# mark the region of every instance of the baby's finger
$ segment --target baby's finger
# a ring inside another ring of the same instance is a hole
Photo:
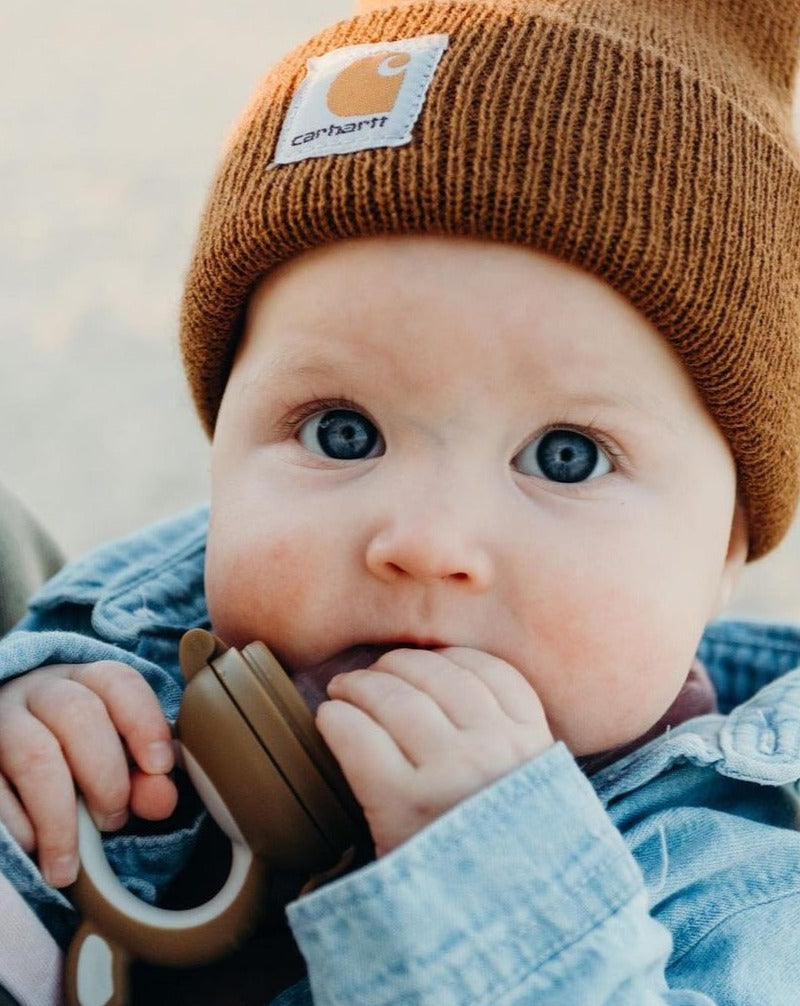
[[[102,661],[76,667],[74,678],[102,699],[115,729],[124,739],[131,756],[141,770],[150,774],[168,773],[174,766],[174,755],[170,727],[160,707],[155,693],[140,673],[124,664],[108,661]]]
[[[521,672],[504,660],[481,651],[465,647],[449,647],[440,651],[441,655],[479,679],[486,687],[504,714],[513,721],[523,724],[538,723],[544,715],[542,704],[535,690]]]
[[[470,669],[449,658],[447,650],[398,649],[383,655],[373,666],[373,670],[380,670],[389,673],[428,695],[452,725],[462,729],[483,723],[501,712],[496,697],[480,677]],[[476,651],[476,655],[488,661],[497,659]]]
[[[75,782],[93,818],[101,830],[115,830],[125,824],[130,790],[129,771],[125,752],[102,698],[76,681],[55,677],[29,695],[28,708],[33,717],[46,726],[60,746]]]
[[[32,824],[22,805],[5,779],[0,775],[0,819],[21,848],[28,853],[32,853],[35,848],[35,836]]]
[[[338,676],[331,681],[328,687],[329,698],[342,701],[356,707],[389,736],[411,765],[417,766],[432,756],[445,745],[454,733],[454,726],[431,695],[399,675],[382,670],[377,663],[371,669],[351,671]]]
[[[170,816],[176,807],[178,796],[178,792],[174,782],[168,775],[150,775],[134,769],[131,775],[131,787],[130,806],[133,813],[139,817],[149,820],[163,820]]]
[[[374,721],[370,715],[351,703],[332,699],[323,703],[317,711],[316,724],[323,738],[339,763],[358,801],[365,811],[386,801],[388,793],[409,783],[414,771],[390,734]]]
[[[15,707],[0,716],[0,771],[15,788],[35,833],[35,846],[42,874],[53,886],[60,887],[73,883],[77,874],[77,824],[75,795],[71,775],[58,742],[47,727],[25,711],[24,707]]]

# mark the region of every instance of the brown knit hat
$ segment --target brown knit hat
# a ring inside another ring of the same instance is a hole
[[[389,6],[364,0],[362,14],[323,31],[284,60],[264,82],[235,134],[210,195],[186,285],[182,316],[182,349],[192,391],[207,432],[212,430],[241,329],[247,298],[264,273],[298,252],[339,238],[392,233],[454,234],[522,243],[579,265],[612,285],[655,325],[677,351],[731,445],[750,524],[750,559],[777,545],[792,519],[800,482],[800,162],[791,124],[793,84],[800,48],[800,0],[433,0]]]

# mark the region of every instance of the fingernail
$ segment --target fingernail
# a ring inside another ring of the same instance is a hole
[[[109,815],[101,819],[98,825],[101,831],[114,831],[120,828],[127,822],[128,816],[127,808],[120,811]]]
[[[52,886],[57,888],[67,886],[75,881],[77,877],[79,862],[77,855],[68,854],[56,858],[49,862],[44,872],[45,877]]]
[[[142,767],[147,771],[154,774],[167,772],[173,767],[174,759],[174,754],[171,742],[165,741],[154,741],[149,744],[147,750],[147,765]]]

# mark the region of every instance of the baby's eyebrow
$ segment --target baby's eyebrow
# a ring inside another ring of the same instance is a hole
[[[597,422],[599,426],[605,421],[612,421],[623,413],[627,414],[632,411],[642,418],[674,433],[679,432],[681,423],[674,421],[682,415],[682,411],[671,407],[658,396],[639,393],[637,388],[626,388],[625,392],[579,391],[569,396],[570,404],[589,413],[597,413]]]
[[[270,380],[295,378],[312,381],[329,376],[333,373],[338,373],[349,368],[349,361],[346,353],[333,353],[320,350],[298,352],[289,349],[269,355],[265,361],[262,369],[265,377]]]
[[[599,427],[616,425],[625,419],[629,427],[635,419],[677,435],[684,424],[680,422],[683,412],[657,394],[635,386],[626,386],[624,390],[570,386],[546,379],[544,385],[532,391],[533,395],[547,403],[546,407],[558,412],[563,408],[579,411],[591,417],[591,422]],[[312,388],[332,379],[349,384],[359,373],[363,373],[364,362],[363,353],[350,353],[347,347],[337,344],[336,349],[322,344],[299,347],[290,344],[276,348],[265,358],[255,383],[286,383],[296,381]]]
[[[638,411],[650,412],[655,406],[643,398],[626,390],[623,394],[589,391],[579,391],[570,393],[570,401],[579,406],[590,408],[596,407],[606,409],[632,408]]]

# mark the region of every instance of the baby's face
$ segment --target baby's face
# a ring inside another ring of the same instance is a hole
[[[333,672],[368,665],[386,650],[403,645],[472,647],[501,657],[518,669],[538,692],[553,732],[579,756],[638,737],[661,716],[682,686],[704,625],[725,604],[745,555],[745,529],[736,507],[735,469],[730,452],[678,360],[648,322],[601,281],[545,256],[511,246],[429,237],[367,239],[328,246],[292,261],[263,282],[251,301],[244,338],[224,395],[213,446],[211,519],[206,574],[210,613],[216,633],[235,646],[260,638],[272,648],[313,706],[320,702]]]

